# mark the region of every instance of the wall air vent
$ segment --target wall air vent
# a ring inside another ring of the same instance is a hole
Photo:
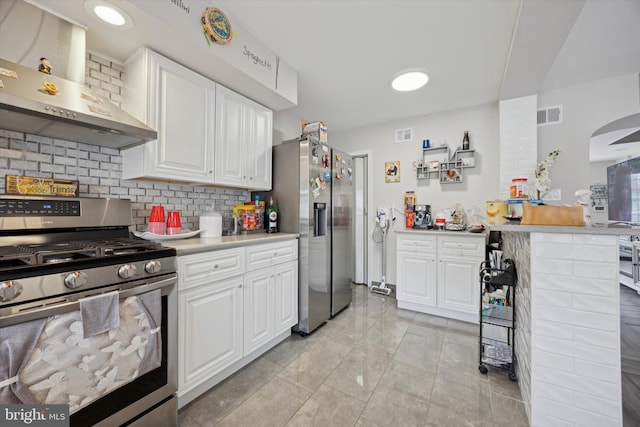
[[[395,132],[395,143],[402,143],[412,141],[413,137],[413,128],[408,128],[404,129],[396,129]]]
[[[537,110],[537,126],[543,126],[562,123],[563,119],[563,108],[560,104],[559,106],[555,106]]]

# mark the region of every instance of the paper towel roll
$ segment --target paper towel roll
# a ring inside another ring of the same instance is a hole
[[[217,212],[207,212],[200,216],[199,223],[200,233],[200,237],[204,238],[211,237],[220,237],[222,234],[222,217],[221,213]]]

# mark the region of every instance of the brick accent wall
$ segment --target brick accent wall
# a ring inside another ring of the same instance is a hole
[[[132,203],[133,229],[142,232],[146,227],[148,216],[153,205],[164,205],[165,211],[176,210],[181,211],[182,227],[194,230],[199,227],[199,216],[208,209],[213,209],[223,214],[223,231],[233,230],[232,207],[241,202],[250,200],[250,192],[243,190],[222,189],[200,186],[127,180],[121,179],[122,159],[119,150],[74,142],[43,137],[0,129],[0,191],[4,194],[6,174],[78,180],[80,184],[79,192],[81,197],[109,197],[130,199]],[[86,61],[86,78],[85,85],[121,107],[124,83],[124,65],[88,51]]]
[[[530,261],[530,233],[507,232],[509,233],[502,233],[504,257],[514,259],[518,278],[515,289],[516,307],[515,317],[516,321],[515,337],[516,371],[518,377],[518,383],[528,416],[531,421],[530,405],[531,401],[531,284]]]
[[[620,313],[618,267],[618,236],[607,235],[531,233],[531,426],[569,425],[592,426],[622,426],[620,338]]]

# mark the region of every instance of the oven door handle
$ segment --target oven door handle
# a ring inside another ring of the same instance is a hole
[[[158,289],[177,284],[177,276],[174,275],[170,277],[162,280],[139,285],[135,285],[122,290],[122,285],[117,285],[90,291],[69,295],[63,300],[58,303],[48,303],[46,300],[38,305],[9,314],[0,317],[0,327],[2,327],[24,322],[57,315],[79,310],[80,304],[80,300],[84,298],[118,290],[119,292],[119,299],[142,294]],[[163,296],[167,293],[163,291]]]

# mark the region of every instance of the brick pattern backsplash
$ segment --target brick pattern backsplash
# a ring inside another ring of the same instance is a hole
[[[79,193],[81,197],[108,197],[130,199],[132,203],[133,230],[141,231],[145,229],[148,216],[153,205],[163,205],[166,210],[180,210],[183,228],[197,229],[199,225],[199,216],[209,208],[222,213],[224,219],[223,226],[224,232],[233,230],[232,207],[241,202],[250,200],[249,191],[204,187],[174,183],[162,183],[126,180],[121,179],[122,158],[118,150],[114,149],[43,137],[0,129],[0,185],[3,193],[5,186],[5,174],[79,180]]]
[[[85,85],[105,98],[110,100],[119,107],[121,107],[124,84],[124,68],[123,64],[105,58],[97,54],[87,51],[86,56]]]
[[[250,199],[249,191],[224,189],[200,186],[126,180],[121,179],[122,159],[119,150],[9,131],[0,129],[0,189],[4,192],[6,174],[78,180],[80,197],[108,197],[130,199],[132,203],[133,230],[142,231],[146,228],[147,218],[153,205],[164,205],[165,211],[172,210],[180,211],[183,228],[198,229],[200,215],[207,210],[212,209],[223,214],[223,231],[233,231],[232,206]],[[85,85],[120,107],[124,82],[124,68],[122,64],[105,58],[95,53],[87,52]]]
[[[531,420],[530,408],[531,396],[531,301],[530,256],[530,233],[523,233],[510,232],[502,234],[504,256],[514,260],[518,278],[515,290],[516,306],[515,315],[516,323],[515,336],[516,372],[518,376],[518,382],[529,420]]]

